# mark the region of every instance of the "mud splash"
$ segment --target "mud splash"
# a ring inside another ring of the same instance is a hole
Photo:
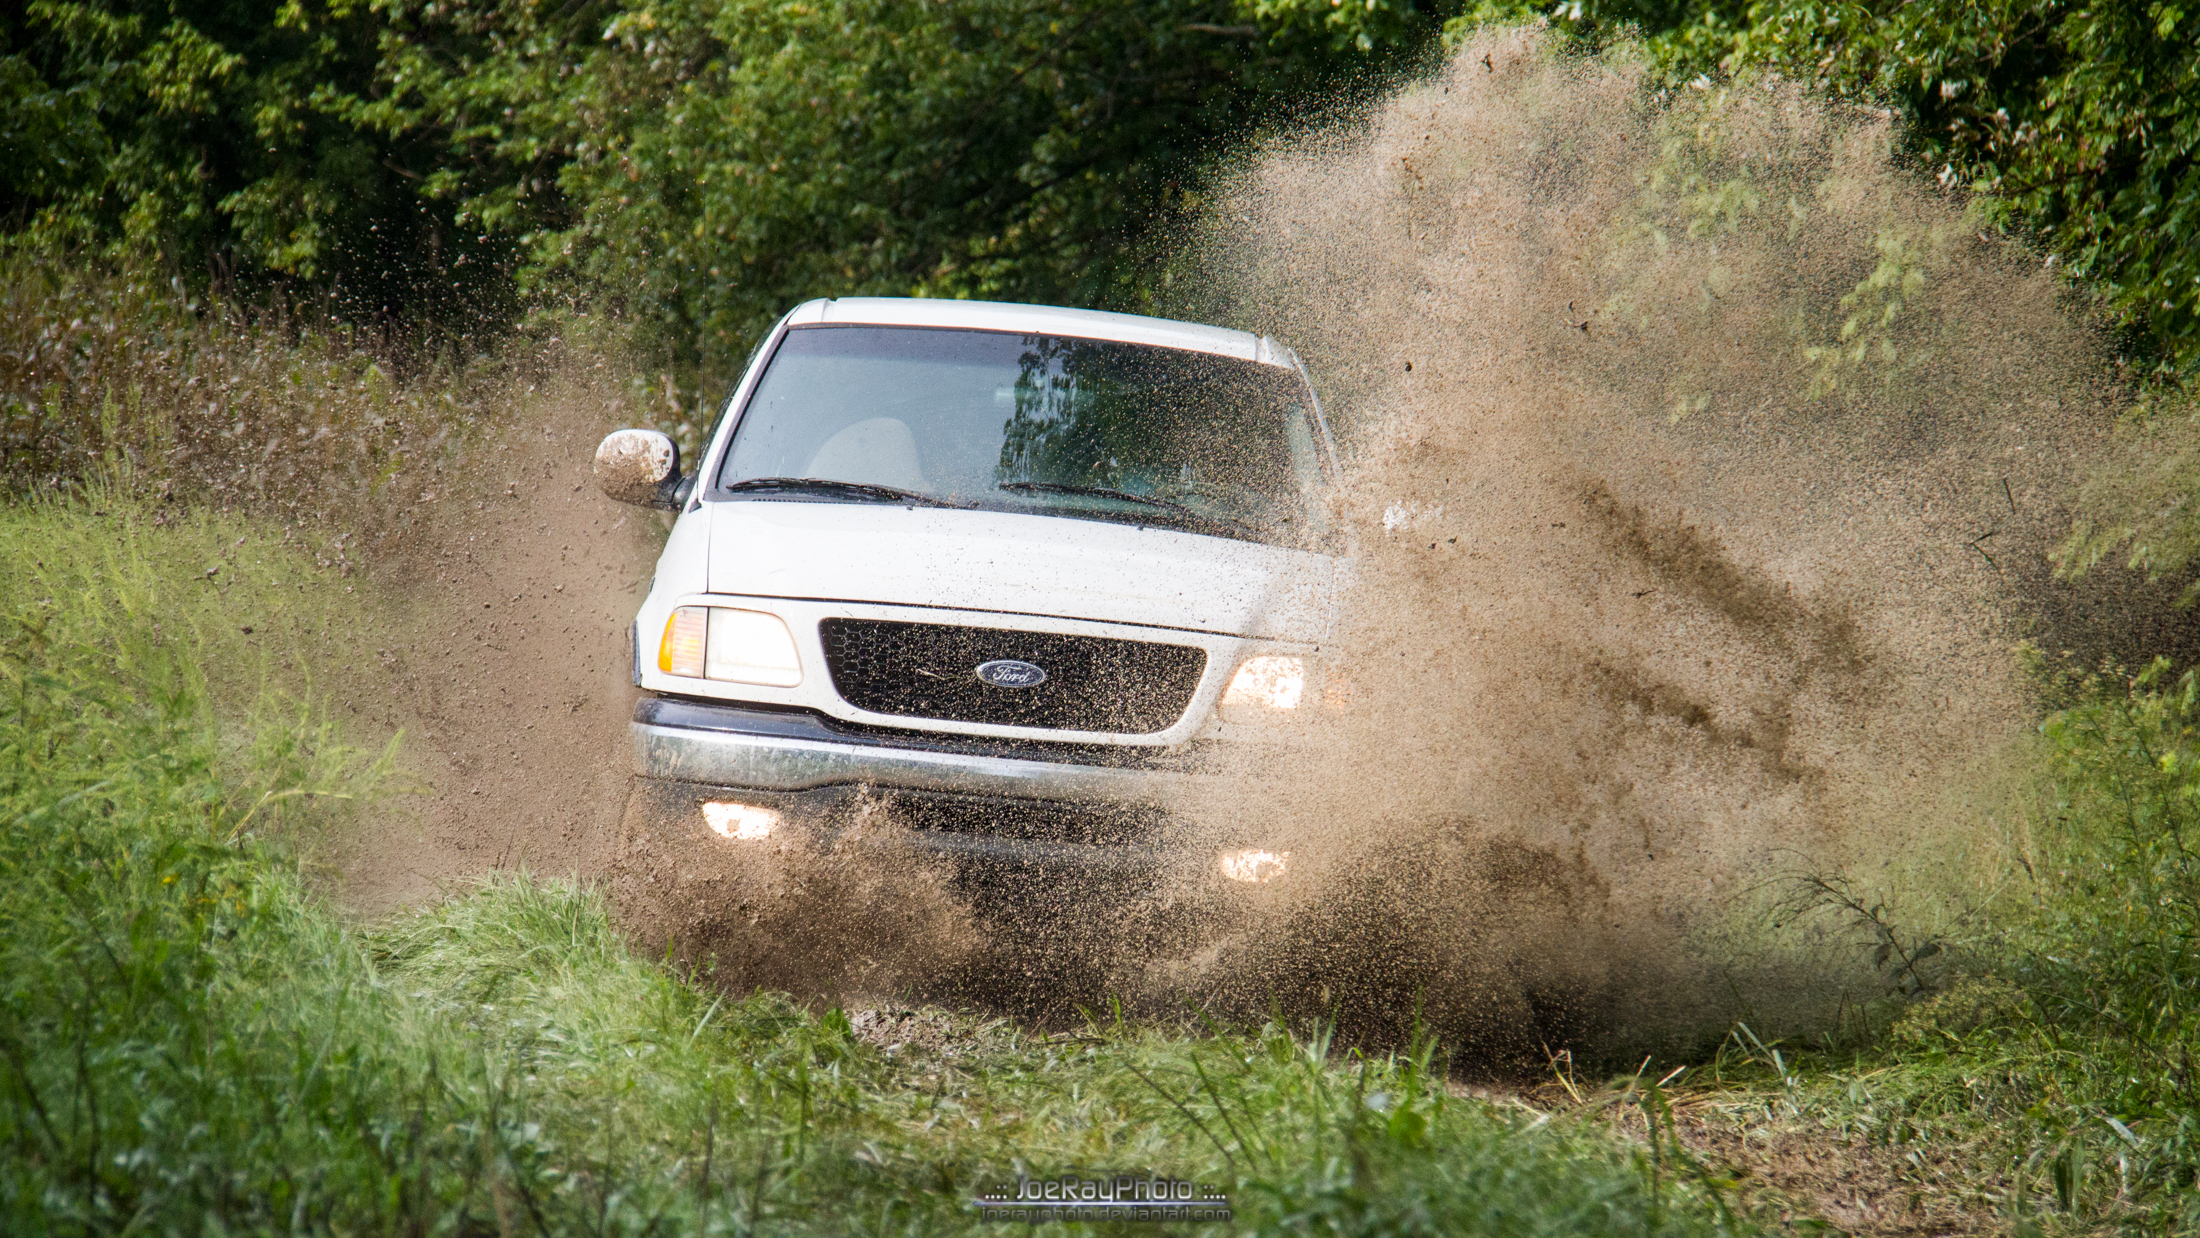
[[[403,777],[416,794],[389,797],[340,844],[341,900],[360,914],[375,915],[467,890],[480,876],[501,868],[596,880],[610,864],[627,783],[627,723],[632,707],[627,629],[650,578],[660,534],[653,514],[604,500],[588,471],[591,453],[604,431],[637,417],[619,369],[588,350],[551,350],[483,400],[463,448],[421,456],[363,507],[338,512],[351,546],[347,570],[366,600],[364,624],[320,652],[317,694],[362,736],[404,733]]]
[[[2078,596],[2050,579],[2046,551],[2067,529],[2073,475],[2102,446],[2118,400],[2103,342],[2038,259],[1995,237],[1897,157],[1888,116],[1824,103],[1776,81],[1661,93],[1626,58],[1569,59],[1526,30],[1482,34],[1438,72],[1359,121],[1277,144],[1232,179],[1199,251],[1212,280],[1183,312],[1269,332],[1306,356],[1354,462],[1342,505],[1356,535],[1357,586],[1337,643],[1351,703],[1322,724],[1321,751],[1277,831],[1326,869],[1259,936],[1337,965],[1281,973],[1247,946],[1207,977],[1218,995],[1273,976],[1386,1038],[1422,1016],[1489,1061],[1535,1059],[1545,1045],[1663,1045],[1722,1030],[1736,1014],[1798,1027],[1885,989],[1845,925],[1820,923],[1816,940],[1764,937],[1749,918],[1786,874],[1839,868],[1905,893],[1920,932],[1941,929],[1988,870],[2002,763],[2033,717],[2016,643],[2099,652],[2163,601],[2143,591]]]
[[[1135,1008],[1330,1015],[1353,1037],[1392,1043],[1428,1026],[1474,1064],[1514,1069],[1557,1047],[1612,1054],[1687,1048],[1744,1013],[1768,1036],[1885,988],[1840,925],[1768,937],[1754,918],[1785,873],[1840,868],[1904,893],[1929,933],[1991,872],[2004,760],[2032,717],[2016,643],[2108,653],[2166,600],[2143,592],[2076,594],[2050,579],[2045,552],[2068,526],[2071,481],[2104,440],[2118,397],[2103,344],[2039,261],[1990,236],[1896,157],[1886,116],[1824,105],[1775,82],[1660,95],[1624,59],[1568,60],[1527,32],[1494,32],[1363,119],[1273,146],[1232,177],[1197,252],[1207,280],[1176,315],[1261,329],[1307,356],[1352,459],[1340,512],[1354,531],[1357,578],[1301,776],[1286,798],[1230,806],[1295,854],[1293,879],[1207,927],[1055,904],[1027,908],[1021,940],[980,942],[965,909],[919,870],[823,860],[759,873],[720,871],[708,846],[612,864],[626,794],[627,627],[654,557],[645,517],[604,501],[587,482],[587,453],[602,430],[644,419],[586,373],[512,402],[492,450],[417,488],[361,552],[368,577],[395,605],[335,687],[357,716],[411,729],[426,796],[413,819],[357,840],[350,899],[366,911],[430,897],[491,866],[613,877],[639,942],[748,984],[840,995],[893,990],[1066,1019],[1120,994]]]

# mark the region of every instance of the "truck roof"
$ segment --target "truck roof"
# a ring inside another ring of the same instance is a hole
[[[798,306],[788,317],[789,325],[857,324],[955,328],[1021,332],[1152,345],[1222,355],[1283,368],[1297,368],[1294,354],[1268,337],[1214,326],[1134,315],[1059,307],[955,299],[867,298],[816,299]]]

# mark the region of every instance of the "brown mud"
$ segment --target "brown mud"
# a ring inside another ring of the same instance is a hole
[[[1525,32],[1488,32],[1365,117],[1275,144],[1230,179],[1199,252],[1211,280],[1184,309],[1285,339],[1307,359],[1352,461],[1340,507],[1354,533],[1356,585],[1326,665],[1335,697],[1273,835],[1306,871],[1268,921],[1218,958],[1212,989],[1282,991],[1387,1040],[1422,1020],[1477,1062],[1532,1069],[1558,1046],[1614,1056],[1686,1051],[1743,1016],[1779,1033],[1811,1028],[1893,987],[1838,915],[1794,915],[1800,878],[1837,872],[1894,898],[1906,932],[1953,931],[2000,875],[2012,763],[2037,712],[2020,647],[2089,660],[2179,628],[2164,591],[2108,579],[2070,587],[2051,571],[2075,479],[2104,452],[2121,397],[2105,342],[2055,275],[1903,164],[1886,114],[1825,103],[1778,81],[1656,91],[1624,56],[1577,60]]]
[[[491,870],[525,869],[544,876],[601,877],[610,862],[630,761],[626,728],[633,701],[626,630],[649,582],[659,538],[654,514],[603,499],[589,475],[593,446],[619,415],[617,404],[585,381],[514,385],[480,445],[413,483],[357,538],[356,568],[373,626],[351,638],[357,647],[322,654],[321,690],[335,710],[367,734],[405,733],[403,777],[413,792],[385,799],[372,820],[339,840],[340,899],[367,916],[459,893]]]
[[[845,828],[826,833],[789,819],[768,840],[733,845],[709,831],[697,806],[708,794],[701,788],[691,795],[637,782],[628,796],[607,874],[615,913],[638,948],[730,990],[774,989],[825,1002],[850,1003],[884,995],[938,991],[941,979],[972,963],[985,947],[965,901],[941,872],[922,862],[888,821],[864,804]]]

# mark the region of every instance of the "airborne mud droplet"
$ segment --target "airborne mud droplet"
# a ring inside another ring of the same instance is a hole
[[[1206,976],[1211,991],[1292,986],[1375,1036],[1402,1035],[1418,1013],[1481,1061],[1518,1064],[1564,1043],[1639,1053],[1721,1033],[1731,1017],[1807,1023],[1839,994],[1874,995],[1845,952],[1814,957],[1749,925],[1771,882],[1803,865],[1865,867],[1928,900],[1963,881],[1971,831],[1995,805],[1993,769],[2031,720],[2013,642],[2077,639],[2046,554],[2069,523],[2061,498],[2114,415],[2100,341],[2041,270],[1899,167],[1883,114],[1825,104],[1777,82],[1658,93],[1625,61],[1568,59],[1524,31],[1478,35],[1432,82],[1403,91],[1361,120],[1277,144],[1235,176],[1200,251],[1212,282],[1179,311],[1273,333],[1306,356],[1353,462],[1345,502],[1357,543],[1357,579],[1334,670],[1350,680],[1352,708],[1327,715],[1276,844],[1324,858],[1256,940],[1298,956],[1239,947]]]

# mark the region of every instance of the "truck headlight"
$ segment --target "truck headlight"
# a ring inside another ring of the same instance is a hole
[[[1221,875],[1228,880],[1251,884],[1265,884],[1281,877],[1286,873],[1291,855],[1289,851],[1278,852],[1256,849],[1220,853],[1217,858],[1217,868]]]
[[[801,683],[800,660],[790,630],[779,616],[765,612],[721,607],[685,606],[674,609],[667,622],[658,657],[659,669],[668,674],[766,686],[790,687]]]
[[[1305,667],[1302,659],[1294,656],[1264,655],[1248,659],[1239,668],[1221,700],[1221,704],[1228,706],[1259,704],[1279,709],[1295,709],[1304,694],[1306,683]]]

